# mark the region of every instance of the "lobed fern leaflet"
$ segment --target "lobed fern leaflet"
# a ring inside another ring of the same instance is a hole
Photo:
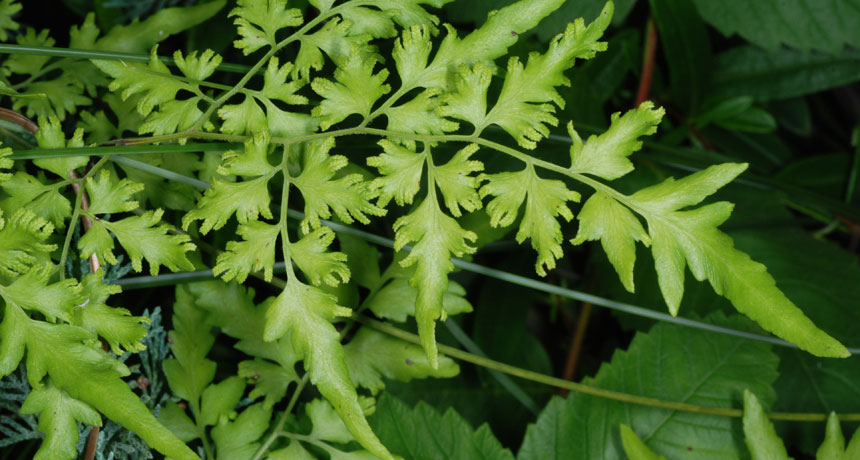
[[[116,142],[142,144],[210,140],[212,151],[202,155],[159,154],[143,158],[149,163],[178,168],[210,184],[202,198],[125,167],[74,156],[35,159],[38,176],[0,150],[0,293],[5,307],[0,332],[0,375],[9,375],[24,358],[33,392],[24,410],[38,414],[46,439],[38,455],[72,458],[78,420],[96,426],[97,410],[134,431],[151,446],[174,459],[197,458],[184,442],[200,439],[208,458],[259,458],[272,442],[260,441],[271,425],[273,408],[295,384],[297,395],[307,379],[325,398],[304,405],[314,431],[296,436],[270,459],[304,454],[307,443],[339,456],[330,443],[359,443],[359,454],[394,459],[365,418],[373,402],[358,390],[380,391],[383,377],[405,379],[456,375],[456,364],[438,354],[434,327],[448,315],[470,311],[461,287],[448,279],[454,267],[450,259],[475,253],[478,236],[464,226],[462,216],[484,210],[492,227],[518,227],[515,238],[536,250],[535,272],[544,277],[565,254],[565,244],[599,240],[626,289],[633,291],[636,242],[652,247],[661,291],[672,314],[679,312],[686,268],[766,329],[816,355],[845,357],[848,349],[812,323],[778,288],[766,269],[735,248],[730,238],[718,229],[733,209],[730,203],[699,204],[746,169],[744,164],[718,165],[677,180],[671,178],[627,196],[610,184],[635,169],[629,158],[660,125],[664,111],[647,102],[626,113],[613,115],[607,131],[583,141],[570,123],[570,164],[561,165],[530,154],[560,121],[555,111],[566,104],[558,88],[570,84],[564,72],[607,48],[600,40],[614,13],[611,1],[590,25],[579,18],[552,40],[544,53],[509,57],[504,73],[497,60],[564,0],[519,0],[493,13],[482,26],[463,36],[432,13],[450,0],[310,0],[319,13],[311,16],[281,0],[239,0],[229,13],[240,37],[232,44],[245,55],[259,55],[251,69],[230,86],[211,81],[223,62],[214,51],[173,53],[174,70],[159,57],[157,41],[209,18],[226,4],[223,0],[186,8],[171,8],[102,36],[91,15],[69,33],[74,48],[151,53],[146,63],[101,59],[82,61],[16,54],[2,62],[13,106],[40,120],[33,140],[43,149],[76,148],[122,136],[130,130],[147,137]],[[79,218],[88,224],[74,255],[116,265],[120,247],[136,269],[190,271],[201,266],[192,237],[216,234],[240,237],[215,249],[213,273],[227,281],[245,282],[256,271],[281,291],[256,305],[253,291],[224,282],[179,287],[174,311],[173,356],[163,367],[174,396],[189,403],[190,415],[174,402],[163,407],[160,424],[121,379],[129,373],[124,365],[94,345],[103,337],[114,352],[140,352],[144,320],[105,303],[117,290],[104,284],[101,272],[66,280],[65,265]],[[396,262],[380,275],[376,261],[358,263],[346,254],[355,248],[321,225],[323,218],[365,224],[392,211],[402,214],[394,223]],[[411,346],[382,358],[367,358],[392,347],[385,339],[362,329],[348,338],[336,325],[365,307],[394,322],[415,316],[424,352]],[[237,375],[215,382],[216,363],[207,357],[214,340],[210,325],[239,341],[235,347],[250,357],[239,366],[240,377],[254,376],[250,399],[264,398],[234,413],[248,385]],[[1,0],[0,39],[17,29],[17,3]],[[61,123],[100,97],[107,103],[94,113],[81,113],[82,122],[69,140]],[[367,149],[350,148],[354,134],[380,138],[364,169],[354,159]],[[50,34],[30,29],[15,36],[19,44],[52,46]],[[364,303],[353,302],[340,291],[353,279],[371,292]],[[181,230],[164,221],[165,209],[183,211]],[[502,155],[521,163],[501,171],[487,167]],[[500,126],[511,146],[485,136],[488,127]],[[582,199],[573,182],[595,190],[579,209],[572,207]],[[287,210],[296,203],[304,208],[305,219],[294,223]],[[273,279],[275,261],[283,258],[287,280]],[[68,228],[62,248],[55,245],[54,231]],[[566,235],[563,223],[577,219],[577,235]],[[221,149],[221,141],[243,144],[241,148]],[[289,414],[271,432],[280,437]],[[392,49],[390,61],[379,52],[381,44]],[[491,90],[493,77],[502,80],[498,94]]]

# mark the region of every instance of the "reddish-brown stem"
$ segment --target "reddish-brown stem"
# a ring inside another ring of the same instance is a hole
[[[0,108],[0,118],[14,123],[28,130],[31,134],[35,134],[39,129],[38,125],[23,115],[14,111],[4,108]]]
[[[570,349],[564,369],[563,378],[567,380],[573,380],[575,376],[585,337],[592,308],[591,303],[583,303],[579,313],[575,332],[572,338]],[[562,396],[566,396],[569,390],[563,389],[560,392]]]
[[[85,190],[83,188],[81,183],[73,183],[73,188],[76,194],[80,194],[81,198],[81,208],[86,211],[89,207],[88,197]],[[92,273],[97,272],[100,267],[100,264],[96,254],[94,252],[90,258],[90,264]],[[91,220],[85,216],[81,217],[85,233],[91,228],[92,224]],[[71,179],[77,179],[78,177],[74,170],[69,173]]]
[[[93,460],[95,456],[100,428],[97,426],[93,426],[88,437],[87,443],[84,456],[84,460]],[[89,207],[88,197],[81,183],[75,182],[73,186],[75,193],[80,195],[81,199],[81,208],[86,211]],[[91,272],[94,273],[98,271],[100,267],[100,263],[96,254],[94,253],[89,257]],[[88,217],[82,215],[82,221],[85,233],[91,228],[92,223]],[[77,179],[78,177],[74,170],[69,173],[71,179]],[[106,350],[106,343],[102,342],[102,348]]]
[[[638,107],[641,103],[648,99],[653,74],[657,42],[657,31],[654,23],[653,18],[649,18],[646,28],[646,35],[647,35],[643,60],[643,68],[637,93],[635,105]]]

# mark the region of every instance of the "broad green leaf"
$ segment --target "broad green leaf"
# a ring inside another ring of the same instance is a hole
[[[470,159],[479,148],[477,144],[469,144],[454,155],[446,164],[432,167],[433,177],[443,196],[446,206],[454,217],[462,216],[461,207],[468,212],[472,212],[482,207],[482,202],[478,192],[482,177],[471,175],[472,173],[483,171],[484,167],[482,162]]]
[[[382,206],[374,206],[370,201],[373,196],[368,184],[364,182],[361,174],[348,174],[337,177],[338,171],[348,165],[347,157],[328,154],[335,144],[334,137],[312,142],[305,149],[303,171],[292,182],[302,193],[305,204],[305,217],[302,222],[302,230],[306,232],[321,227],[320,219],[330,219],[333,213],[344,223],[352,223],[356,220],[367,225],[370,221],[367,215],[380,216],[386,214]]]
[[[158,416],[158,420],[181,440],[187,443],[197,438],[198,434],[196,425],[179,405],[172,401],[167,401],[161,408]]]
[[[255,404],[242,411],[234,421],[230,421],[225,417],[221,418],[219,424],[212,429],[211,433],[219,458],[234,460],[250,460],[260,447],[259,439],[267,431],[271,417],[271,409],[264,408],[262,404]]]
[[[271,281],[273,274],[273,268],[275,261],[275,251],[277,238],[280,233],[280,227],[259,221],[252,221],[238,226],[236,234],[242,237],[244,241],[231,241],[227,243],[225,252],[218,255],[216,264],[213,268],[213,274],[220,277],[225,281],[230,281],[234,279],[238,282],[243,283],[251,272],[263,270],[265,281]]]
[[[211,186],[199,201],[196,208],[187,213],[182,219],[183,229],[187,230],[195,220],[204,220],[199,231],[204,234],[222,228],[234,214],[240,224],[256,221],[260,215],[270,220],[273,216],[270,209],[271,198],[267,186],[269,179],[268,175],[238,182],[228,182],[214,177],[211,182]]]
[[[696,112],[700,107],[708,91],[713,69],[720,68],[713,63],[713,57],[707,28],[698,14],[692,0],[650,0],[651,11],[659,33],[659,46],[668,63],[669,69],[670,91],[676,103],[682,104],[688,112]]]
[[[620,435],[624,451],[630,460],[666,460],[666,457],[662,456],[656,454],[648,448],[628,425],[622,424],[620,427]]]
[[[411,380],[431,377],[442,378],[453,377],[459,373],[459,366],[450,358],[442,355],[439,359],[439,367],[435,369],[431,367],[423,350],[419,347],[367,328],[362,328],[344,348],[351,378],[355,385],[369,389],[374,395],[386,387],[381,377],[407,382]]]
[[[53,226],[45,220],[26,210],[19,210],[4,220],[0,211],[0,274],[11,277],[25,273],[33,266],[40,262],[49,262],[51,253],[56,249],[56,245],[45,243],[53,232]]]
[[[216,367],[216,363],[205,358],[214,343],[215,339],[205,321],[205,314],[195,307],[193,295],[186,288],[180,287],[176,289],[176,300],[174,304],[173,329],[169,334],[171,348],[174,358],[167,359],[163,363],[164,372],[173,394],[187,401],[197,403],[204,390],[214,378]]]
[[[338,233],[337,237],[341,251],[347,255],[347,265],[349,266],[353,281],[359,285],[372,290],[376,290],[381,279],[379,268],[379,251],[376,247],[359,237],[350,235],[345,233]]]
[[[185,7],[164,8],[153,14],[144,20],[125,25],[114,25],[108,33],[95,42],[95,49],[133,53],[143,53],[162,40],[198,25],[216,15],[226,4],[226,0],[214,0],[193,6]]]
[[[305,411],[311,421],[313,427],[310,436],[319,440],[341,443],[347,443],[355,439],[347,429],[330,403],[321,399],[316,399],[305,404]]]
[[[383,138],[378,144],[383,147],[384,152],[379,155],[367,158],[367,164],[378,169],[381,176],[373,180],[370,185],[370,189],[378,196],[377,206],[384,209],[393,197],[399,206],[413,203],[414,197],[420,189],[422,175],[425,163],[429,154],[428,150],[418,153]]]
[[[676,315],[683,292],[685,267],[689,267],[695,278],[700,281],[709,280],[715,292],[729,299],[737,310],[753,319],[767,330],[818,356],[847,357],[849,353],[842,344],[818,328],[782,292],[764,266],[752,260],[747,254],[736,249],[731,238],[716,228],[730,216],[732,205],[726,202],[718,202],[690,210],[681,210],[699,203],[746,169],[746,164],[729,164],[711,167],[676,181],[671,178],[658,185],[641,190],[630,197],[629,204],[644,216],[648,224],[659,284],[671,312]]]
[[[97,179],[91,177],[87,178],[86,184],[86,190],[90,199],[90,205],[86,212],[94,215],[101,214],[112,214],[131,211],[139,207],[139,203],[132,199],[135,194],[143,190],[143,184],[135,183],[127,179],[117,180],[106,170],[102,170]]]
[[[573,143],[570,151],[572,164],[570,169],[575,173],[595,175],[602,178],[610,180],[616,179],[632,171],[634,167],[628,157],[642,147],[642,142],[638,138],[656,133],[657,127],[666,111],[662,108],[655,108],[651,102],[646,101],[638,107],[627,112],[623,116],[619,111],[612,115],[610,129],[599,135],[591,135],[584,144],[571,123],[567,127]]]
[[[818,92],[851,83],[860,79],[860,51],[848,49],[837,55],[809,52],[805,53],[783,48],[769,52],[753,46],[740,46],[724,52],[717,56],[713,78],[713,85],[710,96],[714,99],[723,99],[736,96],[750,95],[759,100],[779,100]]]
[[[216,425],[222,415],[228,415],[241,399],[245,389],[246,384],[242,378],[238,376],[232,376],[219,382],[208,385],[202,393],[201,402],[201,413],[198,421],[204,425]]]
[[[249,398],[256,399],[260,397],[264,397],[264,407],[270,409],[285,397],[289,384],[300,380],[294,370],[290,368],[285,368],[281,366],[262,359],[241,361],[238,366],[238,375],[246,379],[255,386],[249,394]]]
[[[335,297],[318,289],[293,279],[288,282],[286,288],[268,307],[263,338],[268,341],[277,340],[289,332],[294,350],[304,357],[304,364],[310,376],[310,380],[325,398],[333,404],[345,425],[363,447],[383,459],[393,459],[391,455],[370,428],[363,414],[355,388],[350,379],[343,348],[340,343],[340,335],[330,321],[352,314],[351,310],[337,305]]]
[[[406,269],[401,276],[396,277],[375,293],[368,301],[368,307],[377,316],[397,322],[405,322],[408,316],[414,316],[418,292],[417,288],[410,285],[409,280],[414,270]],[[447,290],[442,294],[442,307],[446,316],[455,315],[463,313],[472,312],[473,308],[465,298],[466,290],[456,282],[449,281]]]
[[[57,187],[46,186],[39,179],[21,171],[17,171],[13,174],[8,174],[8,179],[0,183],[0,187],[8,196],[0,200],[0,207],[10,213],[20,209],[25,209],[50,222],[56,228],[65,228],[66,220],[72,216],[72,206],[70,200],[61,194]]]
[[[569,80],[563,73],[573,66],[576,59],[591,59],[597,52],[606,50],[606,43],[598,41],[609,24],[613,10],[613,4],[608,2],[599,17],[587,27],[581,18],[568,25],[564,33],[554,37],[545,54],[531,53],[525,67],[515,56],[509,60],[505,81],[498,99],[479,128],[492,124],[500,125],[524,148],[534,149],[541,139],[549,135],[548,125],[557,126],[558,120],[553,114],[555,109],[550,102],[563,109],[565,105],[564,100],[555,87],[571,85]]]
[[[387,69],[382,69],[377,74],[372,73],[377,61],[363,58],[357,47],[353,47],[348,57],[337,69],[334,74],[335,82],[322,78],[315,78],[311,85],[314,91],[324,99],[312,111],[313,116],[321,118],[320,126],[323,131],[353,114],[358,114],[365,118],[370,114],[374,102],[382,96],[390,91],[390,86],[384,83],[388,75]]]
[[[706,0],[693,0],[703,18],[726,36],[737,34],[754,44],[772,51],[777,51],[782,44],[805,52],[811,50],[821,50],[835,55],[846,45],[855,45],[860,42],[860,30],[853,26],[849,18],[855,18],[860,5],[856,0],[798,0],[790,2],[767,0],[751,3],[740,0],[730,0],[719,2],[713,2]]]
[[[446,316],[442,303],[444,294],[448,286],[448,274],[455,268],[450,260],[451,256],[459,257],[476,252],[474,247],[468,244],[477,240],[477,235],[461,228],[457,221],[443,213],[438,204],[434,190],[411,214],[399,218],[394,224],[395,236],[394,248],[398,251],[408,244],[414,243],[412,250],[400,263],[403,267],[415,266],[415,273],[410,279],[410,284],[418,290],[415,308],[415,315],[423,346],[433,368],[438,368],[438,356],[435,337],[435,323],[437,319],[445,320]]]
[[[646,246],[650,245],[650,238],[635,215],[627,208],[608,195],[598,191],[588,199],[581,209],[579,216],[580,225],[577,236],[570,242],[576,246],[586,241],[600,240],[603,249],[612,264],[615,268],[622,283],[628,291],[634,292],[633,270],[636,256],[636,241],[643,242]]]
[[[743,394],[744,408],[743,425],[746,444],[753,460],[790,460],[784,445],[776,433],[773,425],[768,418],[756,396],[746,389]]]
[[[50,384],[31,391],[21,408],[21,414],[39,414],[39,431],[43,433],[45,437],[33,460],[70,460],[76,458],[79,434],[77,422],[81,422],[93,426],[102,426],[101,416],[90,405],[71,397],[66,392]]]
[[[242,51],[244,55],[248,55],[265,46],[274,47],[277,43],[276,34],[280,29],[299,26],[303,23],[301,11],[296,8],[287,9],[287,0],[237,0],[237,7],[230,11],[229,17],[237,17],[234,21],[241,39],[234,41],[234,46]]]
[[[219,328],[221,332],[239,340],[235,347],[245,353],[253,356],[270,360],[277,363],[298,381],[294,367],[302,357],[293,349],[289,334],[274,342],[262,340],[266,321],[265,315],[274,298],[270,298],[258,307],[254,303],[254,289],[247,289],[236,283],[226,283],[219,281],[211,282],[195,283],[188,286],[188,292],[192,293],[197,307],[206,311],[206,321]]]
[[[336,286],[341,283],[348,283],[350,278],[350,271],[346,263],[346,255],[340,252],[326,252],[335,237],[334,231],[327,227],[320,227],[303,237],[297,242],[290,244],[290,257],[313,285],[319,286],[324,283],[330,286]]]
[[[195,268],[187,257],[186,253],[196,248],[187,234],[169,235],[170,227],[160,223],[163,210],[159,209],[155,211],[148,211],[140,216],[131,216],[115,222],[100,220],[99,223],[116,236],[116,238],[129,255],[133,266],[136,271],[142,271],[142,260],[145,258],[149,264],[150,272],[153,276],[157,275],[161,264],[172,271],[184,270],[189,271]],[[111,240],[107,251],[113,248],[113,241]],[[106,250],[102,247],[100,251],[95,252],[100,255]],[[82,255],[88,258],[91,253]]]
[[[556,180],[542,179],[536,173],[532,164],[518,172],[506,172],[484,176],[486,182],[479,192],[482,197],[492,195],[493,199],[487,204],[486,209],[493,227],[504,227],[514,224],[524,200],[525,210],[515,239],[520,243],[531,238],[531,245],[538,253],[535,269],[539,275],[546,276],[546,269],[555,269],[555,261],[563,256],[561,245],[564,240],[558,220],[558,215],[569,221],[573,218],[573,214],[567,206],[568,201],[579,201],[580,195],[576,192],[569,190],[563,182]]]
[[[476,430],[454,410],[449,408],[443,415],[422,401],[412,409],[389,394],[383,394],[377,404],[375,413],[370,419],[373,427],[383,441],[395,454],[414,460],[449,459],[498,460],[513,460],[514,456],[509,450],[503,447],[493,434],[488,425],[484,424]]]
[[[770,404],[776,396],[770,385],[777,376],[777,359],[768,344],[666,323],[659,323],[646,333],[637,333],[627,351],[616,351],[611,361],[603,365],[595,377],[584,382],[602,388],[636,395],[713,407],[731,408],[737,405],[744,390],[748,388]],[[651,450],[672,459],[719,459],[746,458],[738,441],[742,431],[737,419],[654,408],[576,393],[572,393],[565,399],[554,397],[527,431],[518,459],[523,460],[573,460],[599,458],[608,460],[625,458],[617,428],[622,423],[631,427]],[[729,318],[717,313],[707,319],[712,324],[748,331],[750,323],[740,317]],[[595,427],[607,427],[606,435],[594,436]]]

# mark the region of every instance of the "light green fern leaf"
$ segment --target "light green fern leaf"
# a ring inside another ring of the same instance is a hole
[[[143,184],[135,183],[127,179],[117,180],[106,170],[102,170],[97,179],[91,177],[87,178],[86,184],[86,189],[91,202],[87,212],[92,215],[105,214],[113,214],[131,211],[139,207],[139,203],[133,199],[133,196],[143,190]]]
[[[306,232],[321,225],[320,219],[329,219],[333,214],[346,223],[351,223],[356,220],[364,224],[370,223],[368,215],[379,216],[386,214],[384,209],[371,203],[373,196],[368,184],[364,182],[361,174],[349,174],[336,178],[337,172],[348,164],[347,157],[329,154],[335,143],[334,138],[326,138],[325,140],[310,142],[304,151],[304,164],[301,174],[292,181],[295,186],[301,190],[305,203],[305,218],[302,222],[302,229]]]
[[[151,321],[145,316],[132,316],[127,309],[111,307],[105,304],[109,296],[120,293],[122,290],[119,286],[106,284],[102,281],[105,271],[101,269],[95,273],[88,274],[81,280],[82,294],[86,298],[81,304],[77,305],[73,312],[73,324],[95,333],[106,341],[114,354],[121,355],[125,352],[138,352],[145,349],[142,340],[146,337],[147,331],[146,325]]]
[[[390,91],[390,86],[384,83],[388,75],[388,71],[384,68],[374,75],[373,70],[377,62],[362,57],[357,47],[353,47],[348,57],[343,64],[339,66],[334,75],[336,83],[324,78],[316,78],[312,83],[312,89],[324,99],[313,110],[313,115],[321,119],[320,127],[324,130],[353,114],[358,114],[366,118],[370,113],[374,102],[382,96]]]
[[[412,213],[397,220],[393,226],[396,233],[394,246],[396,250],[401,250],[406,244],[415,243],[409,255],[400,263],[405,267],[415,264],[415,272],[409,283],[419,290],[415,307],[415,315],[423,346],[433,368],[438,368],[438,355],[435,338],[435,321],[446,317],[441,303],[448,284],[448,274],[455,268],[450,260],[452,256],[460,257],[474,252],[475,248],[467,243],[477,241],[477,235],[461,228],[457,221],[443,213],[438,204],[435,193],[431,193]]]
[[[69,397],[87,404],[107,417],[133,431],[152,447],[167,456],[180,460],[198,460],[197,456],[181,441],[157,421],[151,412],[121,378],[129,374],[128,368],[102,350],[90,345],[97,340],[95,335],[79,327],[67,325],[57,325],[30,319],[20,307],[7,299],[3,321],[0,325],[0,376],[6,376],[15,369],[26,352],[27,377],[32,388],[43,388],[43,379],[49,375],[51,385],[68,393]],[[66,418],[66,425],[72,423],[72,427],[65,427],[65,435],[55,439],[65,445],[69,442],[68,433],[78,428],[72,419]],[[45,458],[58,458],[47,454]],[[62,410],[51,405],[55,410]],[[37,410],[46,408],[47,404]]]
[[[609,260],[615,268],[625,288],[630,292],[634,291],[633,271],[636,255],[635,241],[643,242],[646,246],[650,245],[650,238],[640,222],[630,210],[609,196],[601,192],[597,192],[584,203],[579,215],[580,226],[577,235],[570,243],[578,245],[586,241],[599,240]]]
[[[224,226],[235,213],[238,222],[242,224],[257,220],[261,214],[264,218],[273,218],[270,208],[271,198],[267,186],[269,179],[269,175],[239,182],[228,182],[214,177],[211,182],[211,186],[199,201],[197,207],[186,214],[183,218],[183,229],[187,229],[196,220],[203,220],[200,230],[204,235],[213,229],[217,230]]]
[[[630,197],[625,203],[646,218],[660,287],[671,313],[676,314],[683,294],[685,268],[689,267],[695,278],[701,281],[708,280],[717,293],[729,299],[737,310],[759,323],[762,327],[812,353],[821,356],[842,357],[850,355],[843,345],[817,327],[777,287],[773,278],[762,264],[754,261],[746,254],[736,249],[731,238],[716,228],[731,216],[732,203],[719,202],[688,210],[741,173],[748,165],[731,163],[711,167],[679,180],[669,179],[660,184],[641,190]]]
[[[481,129],[488,124],[497,124],[507,131],[523,147],[533,149],[538,141],[550,134],[547,125],[556,126],[559,120],[553,115],[554,109],[550,102],[564,109],[564,100],[555,88],[562,85],[567,86],[571,83],[562,73],[573,66],[575,59],[590,59],[599,51],[606,50],[606,43],[598,41],[611,20],[614,5],[609,1],[595,21],[587,27],[581,18],[568,25],[567,29],[552,40],[545,54],[532,53],[525,68],[515,56],[508,61],[507,76],[496,104],[478,127]],[[474,88],[469,91],[473,93],[479,88]]]
[[[21,10],[22,5],[14,0],[3,0],[0,3],[0,41],[5,41],[8,39],[8,35],[7,31],[14,31],[18,30],[20,26],[12,17]]]
[[[77,421],[93,426],[102,426],[101,416],[90,405],[71,397],[68,393],[49,384],[31,391],[21,408],[21,414],[40,414],[39,421],[39,430],[46,435],[33,460],[70,460],[77,457],[77,443],[79,436]]]
[[[234,46],[248,55],[265,46],[274,47],[277,43],[276,34],[280,29],[299,26],[303,23],[301,11],[295,8],[287,9],[287,0],[238,0],[236,8],[230,11],[229,17],[237,17],[234,21],[241,39],[234,41]]]
[[[491,219],[491,225],[504,227],[513,224],[517,217],[521,204],[525,201],[525,211],[515,238],[521,243],[527,239],[531,239],[531,245],[539,253],[535,268],[537,273],[542,276],[546,276],[546,269],[554,269],[556,260],[563,255],[562,247],[563,237],[558,219],[559,215],[568,221],[573,218],[573,214],[567,206],[567,201],[579,201],[581,195],[568,189],[562,181],[541,179],[530,164],[524,170],[512,173],[508,172],[483,176],[487,183],[479,190],[482,197],[493,196],[492,200],[487,204],[486,209]]]
[[[351,309],[336,305],[336,298],[312,286],[306,285],[296,280],[290,280],[285,289],[269,307],[266,313],[266,324],[263,336],[266,341],[276,340],[289,332],[295,350],[302,356],[311,381],[325,398],[332,402],[343,422],[361,445],[382,459],[394,459],[376,437],[365,419],[355,388],[350,379],[343,348],[340,343],[340,335],[330,321],[351,314]]]
[[[56,250],[56,245],[45,242],[53,232],[53,226],[43,218],[38,217],[30,211],[19,210],[6,219],[2,218],[2,212],[0,212],[0,274],[12,277],[28,272],[33,265],[50,261],[50,252]]]
[[[190,236],[183,234],[169,235],[170,227],[160,223],[163,210],[149,211],[140,216],[132,216],[113,222],[102,220],[94,222],[90,230],[79,242],[79,248],[85,258],[96,252],[100,259],[115,262],[116,258],[112,253],[114,243],[108,232],[112,233],[131,258],[132,265],[136,271],[142,271],[142,259],[146,259],[150,267],[150,272],[153,276],[158,274],[160,266],[163,265],[172,271],[193,270],[194,266],[187,257],[186,253],[194,250],[196,246],[190,242]]]
[[[319,286],[322,282],[330,286],[336,286],[341,283],[348,283],[350,278],[350,271],[346,263],[347,256],[340,252],[326,252],[335,236],[334,232],[328,227],[319,227],[303,237],[297,242],[290,244],[290,257],[313,285]]]
[[[665,112],[663,108],[655,108],[650,101],[645,101],[637,108],[629,111],[622,116],[620,112],[613,114],[610,128],[602,134],[590,136],[584,145],[573,127],[572,123],[567,126],[573,142],[571,149],[572,166],[570,170],[576,173],[591,174],[602,178],[611,180],[622,176],[633,170],[634,166],[627,157],[641,148],[642,142],[637,138],[655,133],[657,126]]]
[[[376,48],[368,43],[373,37],[369,34],[356,35],[351,32],[352,23],[335,16],[314,32],[298,37],[301,45],[295,60],[295,66],[292,72],[293,78],[309,81],[311,68],[317,71],[322,69],[325,62],[323,51],[337,66],[343,66],[353,54],[359,62],[373,63],[382,59],[376,52]]]
[[[33,212],[35,215],[48,221],[56,228],[65,228],[67,219],[72,216],[72,205],[69,199],[64,196],[57,187],[52,187],[43,183],[39,178],[30,175],[22,171],[18,171],[9,175],[10,179],[0,182],[0,186],[7,196],[0,200],[0,208],[8,212],[23,209]]]
[[[275,251],[277,238],[280,232],[280,228],[260,221],[252,221],[244,224],[240,224],[236,232],[244,241],[232,241],[227,243],[226,251],[218,255],[216,264],[213,268],[213,274],[220,277],[225,281],[235,280],[241,283],[247,279],[248,274],[254,271],[264,270],[264,279],[269,282],[272,278],[275,259]]]
[[[443,195],[446,206],[454,217],[462,216],[461,207],[467,212],[472,212],[482,207],[482,202],[478,192],[482,178],[471,174],[484,170],[484,165],[479,161],[470,159],[478,150],[478,144],[469,144],[455,154],[451,160],[442,166],[433,166],[433,176],[436,183]]]
[[[745,390],[743,395],[744,403],[743,425],[746,444],[753,460],[790,460],[783,443],[776,433],[773,425],[768,418],[756,396],[750,390]]]
[[[392,198],[399,205],[411,204],[415,196],[420,189],[422,173],[429,154],[428,150],[418,153],[387,140],[380,140],[379,145],[383,147],[384,152],[379,155],[367,158],[367,164],[377,168],[381,176],[371,181],[370,188],[378,197],[377,205],[381,208],[385,208]]]

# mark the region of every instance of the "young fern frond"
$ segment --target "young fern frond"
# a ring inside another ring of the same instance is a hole
[[[184,142],[191,138],[245,143],[243,148],[207,155],[194,167],[211,186],[182,217],[182,229],[197,236],[219,231],[236,219],[236,238],[219,249],[212,272],[226,281],[245,282],[253,272],[278,283],[281,292],[255,306],[254,293],[236,284],[214,283],[178,288],[174,309],[173,356],[163,364],[173,394],[189,403],[191,416],[171,402],[156,420],[121,379],[130,372],[121,362],[91,345],[101,336],[115,353],[140,351],[144,320],[103,303],[117,291],[103,284],[100,272],[79,280],[54,280],[51,234],[71,222],[61,261],[65,260],[78,217],[93,224],[77,243],[80,255],[115,264],[117,241],[140,272],[145,258],[150,269],[193,270],[191,236],[161,222],[163,209],[141,209],[138,216],[114,217],[138,209],[151,188],[99,163],[80,180],[73,173],[89,164],[85,156],[35,160],[35,165],[53,174],[49,183],[18,168],[0,151],[0,184],[6,195],[0,203],[0,292],[5,306],[0,332],[0,375],[9,375],[26,354],[33,399],[25,410],[43,413],[46,454],[70,459],[75,420],[96,424],[93,408],[130,428],[163,454],[182,460],[197,458],[183,442],[200,439],[209,458],[262,458],[272,443],[261,439],[270,426],[273,409],[295,382],[295,395],[269,439],[290,438],[289,445],[268,458],[306,455],[305,443],[338,455],[331,443],[362,445],[350,454],[394,458],[364,417],[372,403],[358,389],[380,391],[383,377],[401,379],[453,376],[459,368],[437,352],[435,322],[471,310],[461,286],[449,280],[453,258],[475,253],[478,236],[458,218],[484,209],[493,228],[517,225],[516,240],[536,250],[535,272],[544,277],[565,256],[565,242],[600,241],[625,288],[633,292],[636,242],[651,246],[661,291],[673,315],[679,311],[686,268],[769,331],[819,356],[848,356],[844,346],[814,325],[778,288],[765,268],[734,247],[732,239],[717,229],[731,214],[731,203],[699,204],[746,169],[746,164],[725,164],[624,195],[609,184],[634,170],[630,157],[657,128],[665,112],[648,101],[624,114],[613,114],[608,131],[583,141],[570,124],[570,165],[556,164],[483,136],[489,126],[500,126],[519,148],[534,150],[560,121],[555,110],[566,105],[557,88],[571,84],[564,72],[607,48],[600,38],[610,23],[614,7],[610,1],[591,25],[578,18],[541,53],[532,53],[526,62],[511,56],[497,96],[491,89],[498,62],[520,36],[561,5],[564,0],[520,0],[492,14],[482,26],[463,37],[428,11],[451,0],[310,0],[320,13],[308,20],[285,0],[240,0],[230,13],[240,37],[233,45],[245,55],[261,54],[255,65],[232,86],[209,82],[223,60],[212,51],[173,54],[178,73],[161,61],[153,41],[148,64],[95,59],[79,69],[104,72],[85,85],[72,80],[40,81],[54,64],[39,56],[8,58],[3,65],[10,73],[31,76],[19,88],[46,94],[48,102],[30,103],[26,108],[41,117],[36,140],[41,148],[83,147],[85,128],[88,141],[118,135],[130,128],[152,136],[127,143]],[[365,225],[394,207],[408,207],[394,223],[396,261],[380,276],[376,260],[368,261],[375,276],[358,269],[348,244],[322,225],[324,218]],[[353,336],[335,326],[363,308],[396,322],[414,315],[423,347],[394,348],[384,336],[362,329]],[[213,383],[217,364],[206,356],[214,344],[213,327],[238,340],[236,348],[251,357],[239,365],[239,375],[255,380],[249,397],[265,399],[233,414],[247,387],[239,376]],[[139,117],[113,124],[103,112],[89,117],[69,141],[59,123],[105,86],[114,94],[107,104],[118,114],[133,104]],[[308,435],[282,431],[306,380],[325,398],[304,405],[314,430]],[[71,35],[86,48],[110,47],[110,37],[123,45],[133,25],[100,38],[91,17]],[[217,1],[136,24],[181,31],[177,17],[194,22],[225,3]],[[376,172],[362,171],[347,147],[354,135],[374,136],[380,148],[363,160]],[[354,280],[371,291],[364,304],[337,297],[333,288]],[[17,26],[8,20],[16,4],[1,0],[0,37]],[[92,203],[85,208],[62,194],[71,185],[82,186]],[[32,30],[18,36],[19,42],[48,45],[51,39]],[[484,167],[501,155],[522,163],[503,171]],[[394,39],[391,63],[378,52],[379,39]],[[582,199],[573,182],[593,188],[576,216],[573,205]],[[305,218],[294,226],[286,211],[300,202]],[[283,258],[287,280],[274,280],[274,264]],[[576,235],[565,235],[562,221],[579,224]],[[53,86],[75,89],[61,99]],[[306,377],[295,370],[301,361]]]

